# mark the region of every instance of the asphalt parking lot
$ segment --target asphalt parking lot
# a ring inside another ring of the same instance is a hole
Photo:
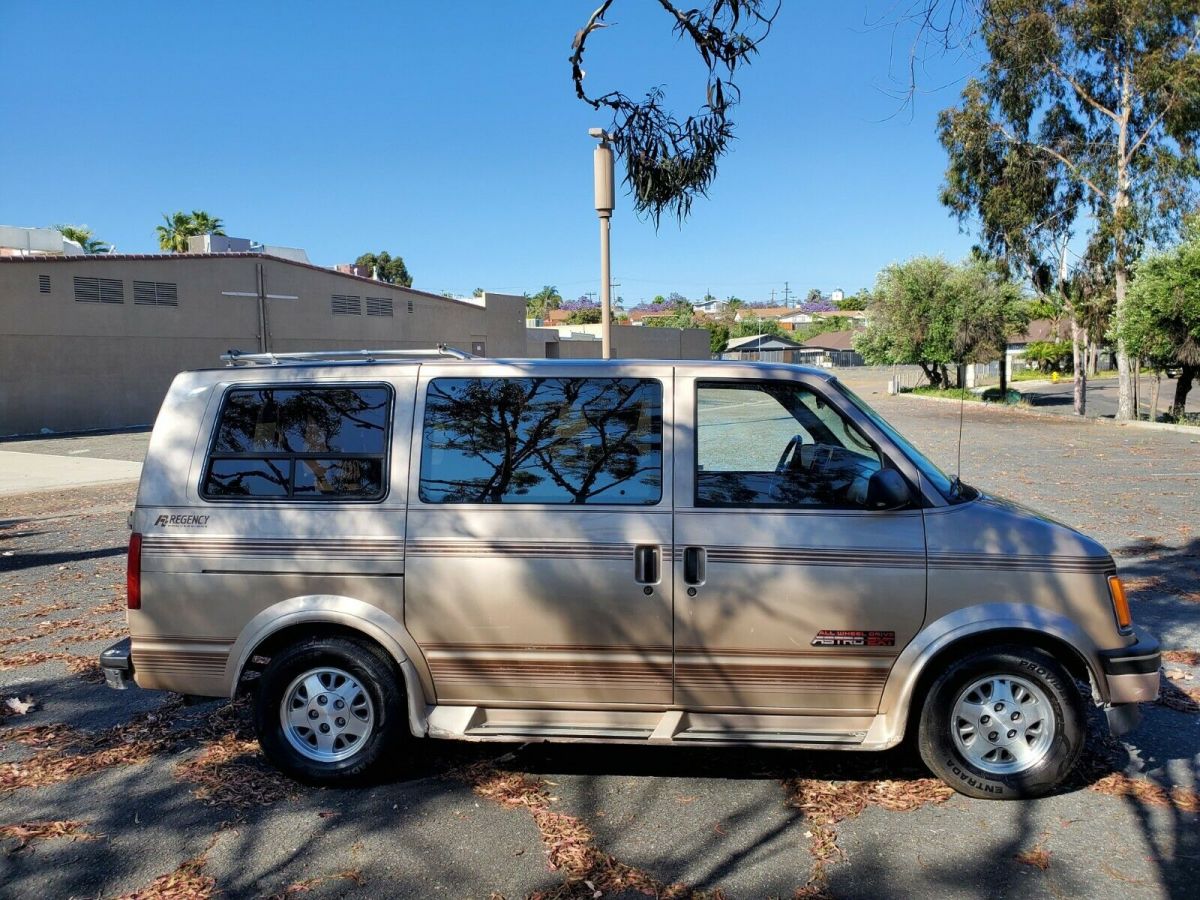
[[[1200,834],[1200,435],[1124,428],[967,404],[963,430],[962,475],[966,482],[1021,501],[1097,537],[1112,550],[1132,592],[1135,618],[1160,636],[1168,654],[1163,701],[1146,707],[1142,727],[1122,742],[1104,738],[1096,722],[1087,756],[1068,789],[1048,799],[1014,804],[971,800],[946,791],[902,750],[878,755],[723,749],[417,743],[379,783],[351,790],[312,789],[284,780],[259,759],[244,708],[216,702],[189,707],[170,695],[106,690],[92,661],[123,629],[125,525],[135,486],[127,482],[0,497],[0,700],[29,698],[35,705],[25,714],[0,706],[0,897],[292,897],[682,897],[1195,897]],[[945,468],[955,469],[959,407],[910,397],[887,397],[865,372],[852,386]],[[59,454],[90,445],[105,458],[137,461],[145,434],[0,444],[0,451]]]

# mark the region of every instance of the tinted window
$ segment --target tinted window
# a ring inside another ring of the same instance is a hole
[[[803,386],[787,382],[769,383],[700,382],[697,391],[697,461],[695,505],[700,506],[741,506],[865,508],[869,477],[882,467],[881,457],[862,433],[824,398]]]
[[[202,493],[211,498],[377,499],[385,494],[385,463],[389,429],[391,393],[385,386],[369,387],[321,387],[232,389],[227,393],[212,448]]]
[[[426,399],[420,479],[420,497],[426,503],[514,503],[651,505],[660,501],[662,489],[662,387],[658,381],[614,378],[439,378],[431,382]]]

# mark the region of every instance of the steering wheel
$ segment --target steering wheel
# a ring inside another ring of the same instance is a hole
[[[781,474],[791,471],[797,471],[803,468],[801,448],[804,443],[804,435],[794,435],[789,441],[784,450],[775,469],[776,474]]]

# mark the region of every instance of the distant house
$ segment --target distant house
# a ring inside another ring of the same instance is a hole
[[[726,302],[712,298],[712,299],[693,302],[692,307],[695,312],[711,315],[716,315],[723,311],[726,307]]]
[[[812,353],[805,353],[805,363],[829,367],[858,366],[864,365],[864,359],[853,349],[853,340],[861,332],[848,330],[840,330],[819,334],[803,342],[803,349]]]
[[[776,335],[759,334],[757,335],[735,338],[728,341],[721,355],[722,359],[782,362],[792,363],[798,361],[797,356],[803,349],[800,344],[788,338]]]
[[[793,310],[787,314],[779,318],[780,325],[786,330],[791,331],[797,330],[799,326],[805,326],[817,322],[831,320],[846,320],[856,325],[866,322],[866,312],[858,310],[841,310],[819,311]]]
[[[1031,320],[1024,332],[1011,338],[1008,343],[1009,354],[1023,353],[1028,344],[1038,342],[1054,342],[1070,340],[1070,327],[1068,322],[1062,321],[1056,324],[1050,319],[1043,318]]]
[[[674,309],[657,310],[655,309],[635,308],[629,311],[628,317],[630,325],[644,325],[647,319],[671,318],[677,316],[678,312]]]

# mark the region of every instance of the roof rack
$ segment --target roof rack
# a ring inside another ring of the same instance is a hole
[[[369,363],[386,360],[408,358],[448,357],[459,359],[476,359],[473,354],[439,343],[434,348],[422,349],[337,350],[283,353],[246,353],[232,348],[220,357],[229,367],[281,365],[287,363],[358,362]]]

